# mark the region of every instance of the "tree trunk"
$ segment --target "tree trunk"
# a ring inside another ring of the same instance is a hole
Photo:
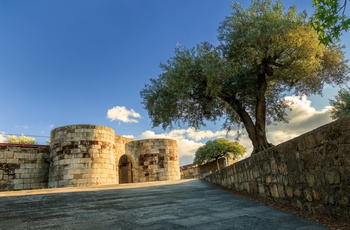
[[[225,101],[236,111],[245,127],[246,130],[248,134],[248,136],[251,141],[253,146],[253,150],[252,154],[254,154],[270,147],[270,146],[267,141],[265,127],[265,122],[266,122],[264,117],[265,116],[261,117],[261,113],[259,113],[259,120],[258,118],[255,124],[247,112],[240,103],[240,101],[234,98],[230,97],[230,98],[222,96],[221,98]],[[259,122],[263,122],[260,126]]]
[[[266,133],[266,101],[265,94],[267,89],[267,85],[265,73],[263,73],[258,76],[258,92],[256,96],[256,103],[255,124],[252,119],[239,100],[233,96],[228,94],[228,95],[223,94],[219,97],[227,102],[237,113],[245,127],[249,137],[252,142],[253,150],[252,154],[255,154],[268,148],[272,146],[267,140]]]
[[[253,154],[257,153],[261,151],[270,147],[272,145],[268,143],[266,135],[266,100],[265,96],[267,88],[267,84],[265,71],[258,76],[258,92],[256,98],[256,110],[255,119],[256,117],[255,126],[256,146],[254,146]]]

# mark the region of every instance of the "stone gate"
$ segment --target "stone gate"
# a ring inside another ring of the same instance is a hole
[[[41,146],[39,150],[33,146],[14,146],[3,144],[0,148],[0,191],[11,190],[42,188],[92,186],[99,185],[154,181],[171,180],[176,180],[180,179],[180,175],[179,162],[177,148],[177,141],[170,139],[153,139],[137,140],[116,135],[113,129],[103,126],[82,124],[59,127],[51,131],[50,146],[45,147]]]

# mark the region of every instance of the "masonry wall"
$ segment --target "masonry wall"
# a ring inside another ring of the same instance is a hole
[[[50,144],[51,148],[51,160],[49,180],[49,187],[73,187],[97,185],[112,184],[116,184],[117,180],[116,171],[117,173],[115,153],[115,137],[114,130],[107,127],[94,125],[73,125],[56,128],[51,133],[51,140]]]
[[[281,203],[291,205],[308,212],[323,214],[341,220],[350,221],[350,118],[339,120],[321,127],[317,129],[243,160],[210,175],[204,179],[210,182],[231,189],[245,192],[259,196],[269,198]]]
[[[177,147],[177,143],[175,140],[167,139],[134,140],[130,138],[115,135],[114,130],[104,126],[82,124],[59,127],[51,131],[50,146],[0,144],[0,191],[64,187],[77,187],[112,184],[150,181],[167,180],[175,180],[180,179],[180,174]]]
[[[180,171],[177,148],[177,143],[175,140],[167,139],[147,139],[127,143],[126,148],[126,153],[131,155],[133,152],[136,156],[135,165],[138,165],[137,172],[137,181],[140,182],[152,181],[175,180],[180,180]]]
[[[33,146],[27,145],[5,144],[0,144],[0,191],[20,190],[25,189],[31,189],[48,188],[49,161],[49,146],[39,146],[37,145]]]

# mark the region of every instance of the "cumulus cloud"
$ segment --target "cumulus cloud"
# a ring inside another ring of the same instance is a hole
[[[0,143],[4,143],[6,140],[5,135],[6,134],[2,132],[1,134],[0,132]]]
[[[134,136],[132,135],[121,135],[124,137],[134,139]]]
[[[133,110],[134,109],[129,110],[124,106],[115,106],[107,111],[107,118],[111,120],[111,121],[116,120],[127,123],[138,123],[138,120],[132,118],[141,118],[141,115]]]
[[[279,123],[276,125],[270,125],[268,128],[268,139],[274,144],[278,144],[287,140],[291,139],[316,128],[332,121],[330,117],[330,112],[331,108],[329,105],[321,110],[316,110],[312,105],[310,100],[308,100],[306,96],[298,97],[300,96],[291,96],[285,98],[288,102],[292,111],[287,111],[288,116],[290,119],[289,123]]]

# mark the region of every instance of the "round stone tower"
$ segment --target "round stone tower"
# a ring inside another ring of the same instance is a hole
[[[178,155],[177,144],[176,140],[168,139],[144,139],[130,142],[126,144],[126,153],[132,155],[136,155],[135,157],[137,161],[138,166],[138,170],[137,181],[140,182],[152,181],[175,180],[180,180],[180,171]]]
[[[51,154],[49,181],[48,187],[75,187],[96,185],[117,184],[116,177],[115,141],[115,134],[113,129],[107,127],[95,125],[82,125],[73,125],[60,127],[52,130],[50,142]]]

